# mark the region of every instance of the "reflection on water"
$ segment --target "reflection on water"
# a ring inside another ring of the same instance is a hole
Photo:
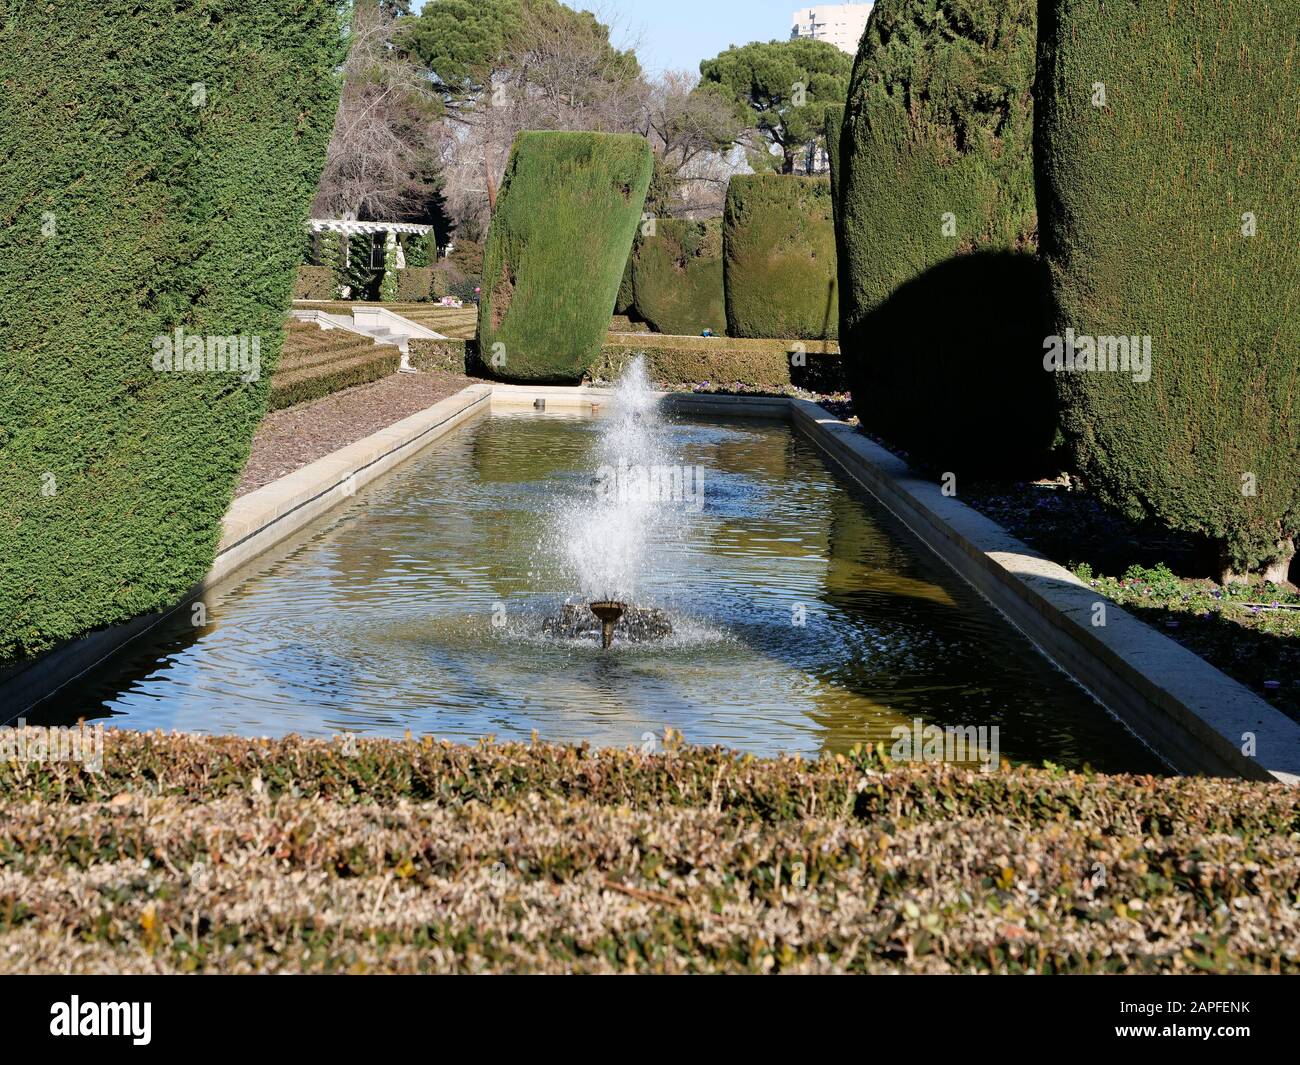
[[[938,725],[998,725],[1002,757],[1117,770],[1158,771],[1156,760],[1080,689],[1053,668],[941,564],[903,537],[877,505],[837,478],[815,451],[780,424],[681,421],[672,429],[678,462],[705,467],[705,508],[658,545],[638,598],[672,613],[675,634],[664,643],[599,649],[584,641],[557,641],[541,634],[541,622],[573,590],[545,544],[559,507],[592,488],[594,422],[528,413],[477,422],[372,486],[233,584],[208,597],[208,626],[196,631],[180,619],[42,715],[47,721],[118,714],[117,725],[220,733],[333,735],[344,730],[399,737],[406,731],[455,739],[528,737],[624,746],[671,725],[693,743],[718,743],[756,753],[842,751],[861,741],[889,741],[891,728],[917,717]]]

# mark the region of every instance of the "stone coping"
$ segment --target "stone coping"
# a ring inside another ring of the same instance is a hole
[[[671,409],[685,413],[786,420],[863,486],[1044,653],[1179,770],[1300,783],[1300,726],[1196,655],[1096,594],[1090,587],[954,497],[945,497],[937,484],[918,478],[906,463],[813,402],[799,399],[659,392]],[[199,595],[354,494],[357,490],[473,418],[533,408],[542,399],[545,413],[596,413],[613,398],[612,389],[593,387],[475,384],[425,410],[329,455],[234,501],[225,518],[216,560],[206,582],[175,608],[95,633],[59,648],[0,682],[0,704],[10,719],[95,666]],[[1106,626],[1092,626],[1093,604],[1106,602]],[[1246,733],[1255,736],[1255,756],[1241,753]]]
[[[1178,770],[1300,784],[1300,727],[1257,695],[1181,645],[1134,617],[955,497],[944,496],[938,483],[918,478],[906,463],[813,402],[790,400],[793,426],[830,456],[992,604],[1053,662],[1088,690]],[[1105,626],[1092,625],[1094,603],[1105,603]],[[1254,736],[1255,757],[1241,753],[1248,733]]]

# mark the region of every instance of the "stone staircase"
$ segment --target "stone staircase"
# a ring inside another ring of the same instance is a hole
[[[295,307],[291,313],[298,322],[313,322],[323,330],[340,329],[368,337],[378,344],[397,347],[401,354],[399,372],[417,372],[409,365],[409,343],[411,339],[446,340],[446,336],[422,324],[381,307],[359,305],[348,314],[308,308]]]

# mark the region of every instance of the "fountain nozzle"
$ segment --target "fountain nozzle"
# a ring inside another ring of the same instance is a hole
[[[625,603],[614,601],[597,601],[589,604],[590,611],[602,622],[602,647],[608,649],[612,643],[614,627],[627,608]]]

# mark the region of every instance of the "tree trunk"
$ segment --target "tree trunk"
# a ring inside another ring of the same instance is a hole
[[[795,155],[793,151],[787,147],[783,147],[783,163],[782,174],[790,175],[794,174]]]
[[[1267,583],[1278,585],[1288,584],[1289,571],[1296,552],[1295,541],[1289,538],[1279,542],[1276,556],[1265,565],[1260,574],[1241,574],[1232,570],[1225,557],[1221,555],[1222,560],[1220,583],[1224,585],[1233,584],[1248,584],[1257,576]]]

